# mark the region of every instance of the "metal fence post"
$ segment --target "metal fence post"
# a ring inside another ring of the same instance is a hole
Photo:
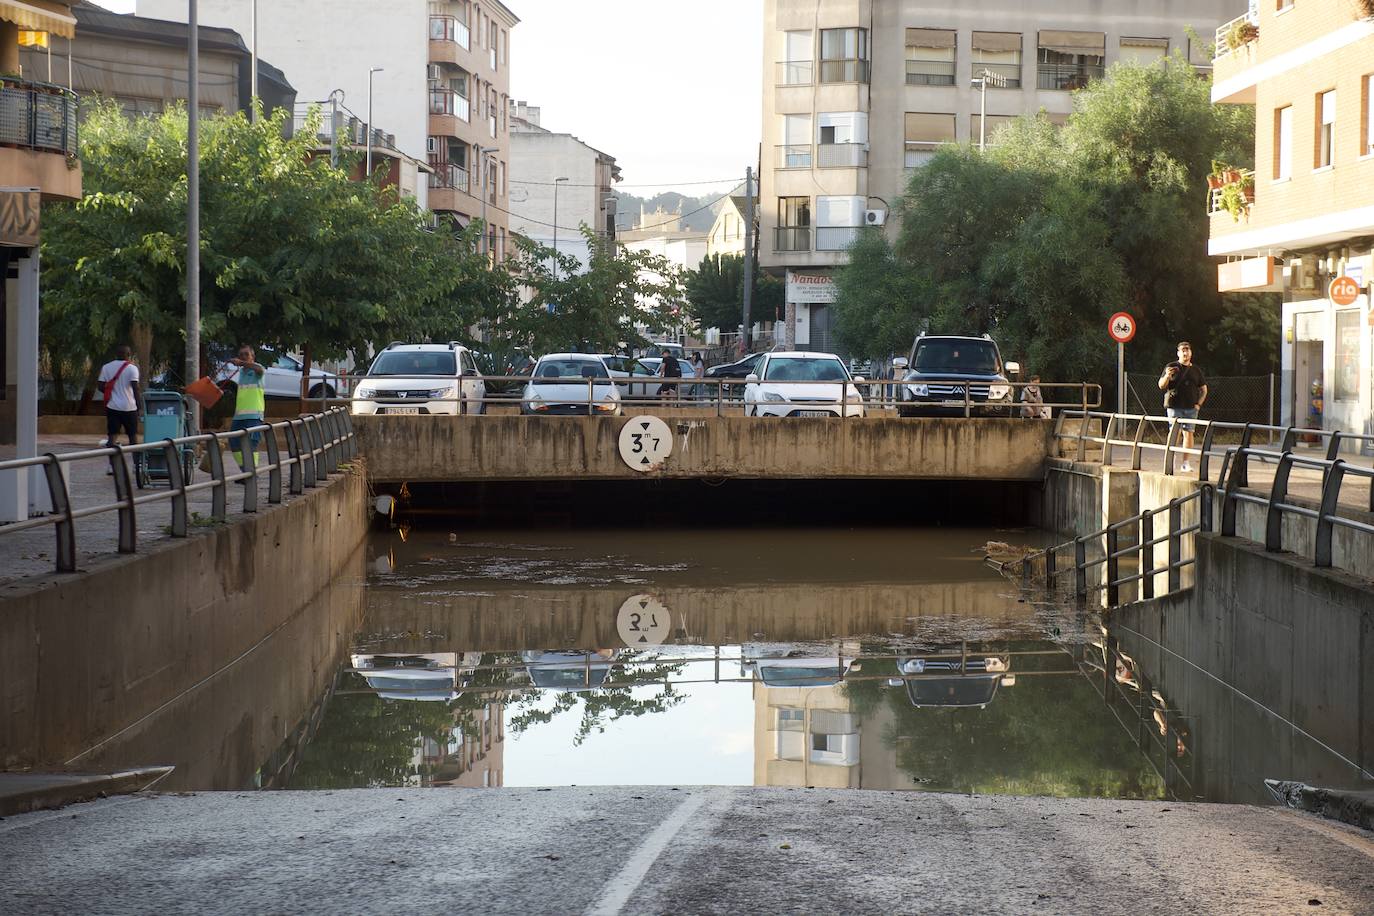
[[[334,415],[328,411],[319,416],[318,420],[320,424],[325,443],[325,467],[327,475],[337,472],[338,464],[338,438]]]
[[[62,473],[59,459],[54,453],[45,454],[47,460],[43,466],[53,512],[60,520],[55,524],[56,542],[56,572],[76,572],[74,522],[66,480]]]
[[[1143,449],[1142,444],[1147,422],[1147,417],[1143,415],[1139,419],[1132,445],[1132,462],[1131,469],[1137,471],[1141,470]]]
[[[1314,548],[1314,565],[1318,567],[1332,567],[1333,553],[1332,544],[1334,524],[1333,520],[1338,508],[1340,490],[1346,471],[1346,462],[1337,458],[1329,469],[1323,484],[1321,503],[1316,529],[1316,536]],[[1374,479],[1370,486],[1374,489]]]
[[[310,417],[309,427],[313,438],[313,448],[316,455],[315,462],[316,480],[321,483],[327,482],[330,471],[328,463],[327,447],[325,441],[325,433],[319,416],[315,415]]]
[[[1332,432],[1325,457],[1328,462],[1333,462],[1338,458],[1341,438],[1341,431],[1337,430]],[[1330,465],[1323,467],[1322,480],[1322,486],[1325,487],[1326,481],[1330,471]]]
[[[1214,528],[1213,510],[1214,506],[1215,490],[1213,486],[1204,484],[1199,491],[1199,518],[1200,532],[1213,532]]]
[[[1085,409],[1080,420],[1080,425],[1077,440],[1077,444],[1076,461],[1081,463],[1086,461],[1086,442],[1085,437],[1089,420],[1088,415]]]
[[[118,553],[134,553],[136,549],[136,521],[133,488],[127,463],[125,459],[125,447],[110,442],[115,454],[110,456],[111,469],[113,474],[117,501],[120,505],[117,511],[118,519]]]
[[[282,502],[282,487],[280,446],[277,441],[278,426],[271,425],[265,437],[269,466],[269,487],[268,500],[269,504],[278,504]]]
[[[1141,576],[1141,594],[1143,599],[1150,599],[1154,597],[1154,569],[1153,562],[1154,546],[1153,542],[1154,536],[1153,513],[1148,512],[1141,515],[1138,554],[1138,563]]]
[[[1077,537],[1074,542],[1075,546],[1075,596],[1080,603],[1087,599],[1087,570],[1086,545],[1083,537]]]
[[[1178,591],[1181,585],[1181,569],[1179,565],[1182,559],[1182,544],[1181,499],[1171,499],[1168,505],[1169,531],[1169,552],[1168,589],[1170,593]]]
[[[225,519],[227,514],[226,503],[227,499],[223,453],[221,445],[221,434],[212,430],[209,434],[211,438],[210,458],[212,478],[214,482],[212,489],[212,517],[221,520]]]
[[[1199,478],[1203,481],[1208,481],[1210,473],[1210,453],[1214,439],[1214,421],[1208,420],[1206,424],[1199,459]]]
[[[1239,464],[1239,468],[1232,468],[1237,487],[1244,488],[1249,487],[1248,474],[1248,450],[1252,447],[1253,425],[1248,421],[1244,427],[1241,438],[1240,449],[1236,454],[1236,459]]]
[[[244,488],[243,509],[244,513],[253,513],[257,512],[258,492],[258,482],[256,456],[256,451],[251,442],[251,433],[246,430],[242,432],[241,447],[241,453],[243,460],[242,470],[250,475],[246,480],[241,481]]]
[[[1278,552],[1282,550],[1282,511],[1279,507],[1286,498],[1289,478],[1294,455],[1286,450],[1280,459],[1276,470],[1267,511],[1265,548],[1270,552]]]
[[[180,450],[174,439],[169,438],[162,441],[162,449],[168,473],[169,488],[172,493],[170,527],[172,537],[182,538],[187,536],[189,519],[187,495]]]
[[[300,421],[295,418],[287,421],[285,428],[290,466],[288,481],[289,492],[294,496],[303,493],[304,483],[303,463],[300,432],[297,425]]]
[[[1055,547],[1050,547],[1046,552],[1046,582],[1047,590],[1051,590],[1055,587],[1056,573],[1056,564]]]
[[[300,427],[303,483],[305,488],[312,488],[316,486],[317,478],[314,440],[308,415],[302,415],[298,418],[301,425]]]
[[[358,456],[358,447],[356,435],[352,423],[352,413],[346,408],[339,408],[341,416],[341,421],[345,429],[347,446],[345,453],[350,460]]]
[[[1113,451],[1112,442],[1115,434],[1118,414],[1113,413],[1109,415],[1104,436],[1102,463],[1103,467],[1108,467],[1112,466]]]
[[[1116,607],[1119,603],[1119,530],[1115,528],[1108,528],[1105,534],[1106,552],[1106,573],[1107,579],[1106,586],[1108,607]]]
[[[1164,468],[1163,473],[1167,476],[1172,476],[1174,472],[1174,450],[1181,434],[1182,426],[1178,419],[1171,419],[1165,445]]]

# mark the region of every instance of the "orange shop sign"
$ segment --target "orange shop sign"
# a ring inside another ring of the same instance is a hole
[[[1328,299],[1337,306],[1346,306],[1353,305],[1361,293],[1360,284],[1350,276],[1341,276],[1333,279],[1328,286]]]

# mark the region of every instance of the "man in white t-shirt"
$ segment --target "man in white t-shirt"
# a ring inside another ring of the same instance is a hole
[[[107,445],[113,445],[116,437],[121,430],[125,431],[130,445],[136,444],[138,439],[138,421],[141,398],[139,369],[132,361],[131,347],[122,344],[116,351],[116,358],[102,366],[98,378],[104,393],[105,410],[107,422]]]

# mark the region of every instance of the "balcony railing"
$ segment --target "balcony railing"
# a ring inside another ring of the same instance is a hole
[[[1257,12],[1252,10],[1223,24],[1216,29],[1215,36],[1215,59],[1220,59],[1230,54],[1233,50],[1230,46],[1230,37],[1232,30],[1237,28],[1247,23],[1256,27],[1258,26],[1258,19]]]
[[[796,252],[809,251],[811,247],[811,227],[775,227],[775,243],[774,250],[778,252]]]
[[[992,74],[1002,77],[1005,83],[999,86],[995,81],[989,80],[990,88],[1020,89],[1022,84],[1022,66],[1018,63],[980,63],[974,62],[973,69],[975,76],[985,69]]]
[[[442,115],[450,115],[465,121],[470,120],[470,103],[468,99],[452,89],[435,88],[429,90],[430,106],[429,110],[431,114]]]
[[[932,159],[939,148],[947,142],[953,142],[952,138],[948,141],[905,141],[904,148],[904,167],[909,170],[923,167]]]
[[[1069,91],[1086,88],[1091,80],[1101,79],[1104,75],[1105,69],[1102,65],[1086,64],[1063,64],[1041,63],[1038,67],[1038,88],[1042,90],[1062,90]]]
[[[951,61],[941,61],[907,60],[906,65],[906,84],[916,86],[955,86],[955,63]]]
[[[6,78],[0,81],[0,143],[37,150],[49,151],[75,156],[77,152],[77,123],[78,101],[75,93],[67,89],[49,84]]]
[[[786,61],[777,63],[777,86],[796,86],[811,85],[814,81],[814,63],[808,59],[807,61]]]
[[[812,147],[808,144],[787,144],[777,146],[778,158],[778,169],[809,169],[812,165]]]
[[[817,146],[817,167],[822,168],[862,168],[868,166],[868,148],[866,143],[824,143]]]
[[[854,226],[852,227],[817,227],[816,232],[816,251],[841,251],[847,249],[857,238],[861,227]]]
[[[821,60],[820,77],[820,83],[868,83],[870,78],[870,61],[857,59],[842,59],[838,60]]]
[[[430,164],[434,172],[429,175],[428,184],[430,188],[447,188],[469,192],[469,175],[465,169],[453,163],[431,160]]]
[[[430,40],[454,42],[465,49],[470,49],[470,32],[468,26],[462,21],[450,16],[430,16]]]
[[[1230,214],[1237,220],[1242,216],[1248,214],[1254,199],[1254,171],[1246,169],[1238,169],[1239,180],[1231,183],[1237,187],[1231,196],[1232,201],[1238,196],[1237,212]],[[1219,188],[1209,188],[1207,215],[1231,212],[1224,201],[1227,196],[1227,185]],[[1247,186],[1250,189],[1248,193],[1244,190]]]

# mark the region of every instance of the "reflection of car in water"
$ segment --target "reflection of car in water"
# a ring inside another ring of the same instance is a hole
[[[1016,677],[1009,673],[1011,659],[1006,655],[990,655],[983,651],[972,655],[965,646],[961,652],[946,651],[924,656],[898,656],[898,670],[910,701],[915,707],[984,707],[993,700],[1000,686],[1013,686]]]
[[[741,665],[744,672],[752,672],[766,687],[826,687],[839,684],[861,650],[857,643],[817,645],[782,643],[746,643],[741,648]]]
[[[526,650],[520,653],[532,682],[535,687],[558,690],[587,690],[601,687],[609,675],[612,663],[619,657],[619,650],[601,649],[592,651],[570,650],[556,650],[552,651]]]
[[[448,701],[456,698],[460,689],[468,685],[474,670],[481,660],[481,653],[461,653],[446,652],[429,654],[399,654],[351,655],[351,664],[379,696],[386,699],[431,701]]]

